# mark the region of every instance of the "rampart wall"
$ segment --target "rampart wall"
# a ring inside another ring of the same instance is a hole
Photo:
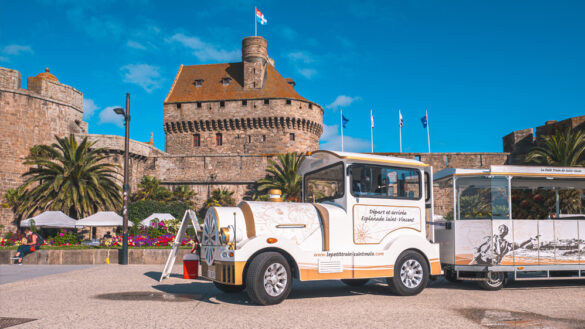
[[[87,133],[87,123],[82,121],[83,112],[82,93],[70,87],[51,81],[45,80],[40,82],[32,78],[35,84],[32,90],[20,88],[21,78],[19,71],[0,68],[0,115],[2,119],[0,123],[0,193],[1,197],[8,189],[18,187],[23,181],[21,176],[27,169],[23,162],[31,147],[37,144],[44,144],[48,141],[53,141],[55,135],[64,136],[74,133]],[[13,214],[9,209],[0,208],[0,225],[4,225],[5,229],[12,228]]]

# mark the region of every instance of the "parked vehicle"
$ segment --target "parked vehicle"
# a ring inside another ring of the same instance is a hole
[[[352,153],[318,151],[306,156],[299,173],[303,178],[303,203],[243,201],[236,207],[211,207],[205,216],[201,248],[201,276],[213,281],[220,290],[233,292],[245,290],[253,302],[264,305],[279,303],[289,295],[293,278],[303,281],[314,280],[340,280],[351,286],[363,285],[371,278],[385,277],[393,292],[399,295],[416,295],[425,288],[430,275],[441,275],[438,244],[430,242],[433,232],[424,224],[433,218],[432,179],[432,167],[418,161],[391,157]],[[279,200],[278,195],[273,195],[273,200]]]
[[[436,241],[440,244],[441,262],[446,278],[453,281],[462,280],[476,280],[487,290],[497,290],[502,288],[507,278],[519,280],[585,279],[585,168],[506,166],[491,166],[491,169],[445,169],[435,174],[435,183],[442,191],[452,193],[452,207],[441,211],[444,219],[433,222]]]

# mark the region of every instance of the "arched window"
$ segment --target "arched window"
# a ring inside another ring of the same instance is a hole
[[[194,134],[193,137],[193,146],[196,147],[200,147],[200,134]]]
[[[222,135],[221,133],[217,133],[216,136],[216,144],[217,146],[221,146],[223,143],[222,139]]]

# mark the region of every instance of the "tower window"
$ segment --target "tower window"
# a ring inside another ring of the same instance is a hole
[[[202,103],[201,102],[197,102],[197,108],[201,108],[202,107]]]
[[[289,140],[291,141],[295,141],[295,135],[294,133],[290,133],[289,136]]]
[[[312,105],[313,104],[309,103],[309,109],[312,109]]]
[[[292,103],[290,99],[287,99],[286,101],[286,105],[291,105],[291,103]]]
[[[220,107],[225,107],[225,101],[220,101]]]
[[[264,101],[264,105],[269,105],[269,99],[265,99]]]
[[[217,133],[216,136],[216,145],[218,146],[222,146],[223,142],[222,139],[222,135],[221,133]]]
[[[248,143],[251,143],[252,141],[252,136],[250,135],[248,135]]]
[[[177,103],[176,105],[177,109],[181,109],[181,103]]]
[[[200,134],[194,134],[193,137],[193,146],[196,147],[200,147]]]
[[[247,106],[247,100],[242,100],[242,106]]]
[[[263,135],[262,137],[262,141],[265,142],[266,142],[266,135]]]
[[[204,80],[202,79],[197,79],[194,81],[194,85],[197,87],[201,87]]]
[[[421,161],[421,156],[419,155],[415,155],[415,160],[417,161]]]

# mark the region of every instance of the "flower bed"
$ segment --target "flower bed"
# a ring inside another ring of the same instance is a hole
[[[162,248],[172,246],[175,239],[175,235],[178,229],[178,220],[170,220],[168,221],[155,222],[149,227],[143,227],[137,230],[133,230],[138,234],[129,234],[128,239],[128,246],[131,248]],[[115,235],[111,237],[100,239],[100,246],[91,246],[83,245],[77,234],[73,231],[62,229],[52,237],[46,238],[41,249],[77,249],[100,248],[121,248],[123,239],[122,235]],[[26,243],[26,239],[16,234],[9,233],[4,237],[0,238],[0,249],[15,249],[19,246]],[[181,246],[191,248],[195,242],[193,237],[185,236],[181,242]]]

